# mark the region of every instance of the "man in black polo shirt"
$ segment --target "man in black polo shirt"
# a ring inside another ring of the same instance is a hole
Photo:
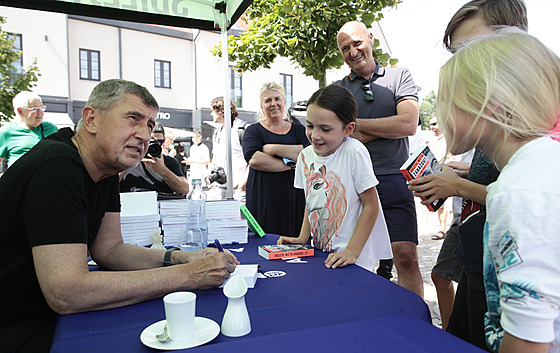
[[[382,67],[373,57],[373,35],[362,22],[352,21],[342,26],[337,37],[338,47],[351,71],[349,75],[337,82],[351,91],[358,102],[359,112],[356,123],[358,132],[354,136],[365,144],[370,153],[375,173],[379,181],[377,188],[390,235],[399,284],[423,297],[423,285],[419,268],[416,248],[418,240],[415,206],[412,193],[408,190],[406,180],[398,169],[409,156],[408,137],[416,132],[419,116],[417,88],[408,70],[404,68]],[[382,260],[377,274],[390,278],[391,261]]]
[[[132,82],[117,79],[100,82],[94,89],[82,113],[76,134],[68,127],[42,140],[7,170],[0,180],[0,198],[3,204],[0,220],[2,227],[0,234],[0,273],[2,313],[0,317],[0,351],[5,352],[49,352],[54,326],[54,313],[65,314],[119,307],[159,297],[174,291],[201,289],[220,286],[235,268],[236,260],[232,253],[208,249],[190,252],[151,249],[123,243],[120,228],[120,204],[118,188],[118,173],[135,166],[145,156],[159,106],[152,95],[144,88]],[[90,272],[88,268],[88,253],[103,270]]]

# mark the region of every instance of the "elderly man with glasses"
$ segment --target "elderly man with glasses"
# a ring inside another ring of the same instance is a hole
[[[43,117],[46,107],[42,102],[40,96],[32,92],[26,91],[22,91],[15,96],[12,101],[14,109],[17,118],[7,125],[0,128],[0,161],[7,158],[7,166],[10,167],[13,163],[27,152],[42,139],[47,136],[58,131],[57,126],[49,122],[43,121]]]
[[[408,136],[415,135],[419,119],[418,97],[417,88],[409,71],[400,67],[384,67],[373,58],[373,35],[362,22],[351,21],[343,25],[337,36],[337,43],[340,51],[351,70],[350,74],[336,83],[349,89],[356,99],[359,109],[355,137],[365,144],[370,153],[375,173],[379,181],[378,190],[390,235],[399,284],[423,297],[423,285],[419,268],[416,248],[418,240],[416,214],[412,192],[408,190],[406,181],[399,169],[409,156]],[[381,262],[377,273],[387,278],[391,278],[392,262],[388,259]]]

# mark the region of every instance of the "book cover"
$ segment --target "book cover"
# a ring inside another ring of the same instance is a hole
[[[416,179],[431,174],[441,172],[441,166],[428,146],[419,146],[417,150],[404,162],[400,169],[401,172],[405,177],[408,180]],[[447,198],[443,198],[426,205],[430,211],[437,211],[444,203]],[[426,198],[421,197],[423,201]]]
[[[297,257],[312,256],[314,255],[314,248],[310,246],[306,245],[296,244],[286,244],[282,245],[263,245],[259,246],[258,250],[258,254],[268,260],[287,258]]]
[[[263,230],[255,219],[254,217],[245,205],[241,205],[240,208],[242,215],[247,221],[248,226],[253,232],[261,237],[263,237],[265,234],[264,230]]]

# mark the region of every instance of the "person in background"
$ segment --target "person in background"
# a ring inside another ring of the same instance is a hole
[[[425,144],[422,137],[422,123],[420,119],[419,120],[419,121],[416,132],[414,135],[408,137],[409,145],[409,155],[412,155],[419,147],[420,146],[424,146]]]
[[[183,173],[179,164],[175,158],[164,154],[162,145],[165,140],[165,131],[162,123],[156,122],[153,129],[152,134],[153,141],[161,146],[160,153],[155,155],[147,154],[138,165],[120,173],[121,177],[120,188],[121,192],[142,191],[156,191],[162,193],[168,193],[187,194],[189,190],[189,184]]]
[[[560,174],[560,165],[556,162],[560,153],[560,144],[550,137],[557,125],[560,112],[560,58],[537,39],[516,28],[505,28],[487,36],[482,36],[470,42],[456,53],[441,69],[438,94],[437,111],[441,126],[448,139],[450,153],[458,154],[477,146],[493,161],[501,172],[497,180],[487,187],[486,206],[487,214],[483,240],[483,271],[488,311],[485,316],[485,336],[488,347],[494,352],[559,352],[560,345],[560,259],[558,255],[560,219],[553,216],[560,213],[560,186],[555,178],[549,176]]]
[[[177,153],[174,142],[175,140],[175,136],[171,134],[169,134],[164,138],[164,142],[162,143],[162,147],[164,154],[174,158],[175,157]]]
[[[351,92],[341,86],[333,84],[320,89],[308,100],[306,126],[306,133],[311,145],[305,148],[299,156],[296,167],[296,177],[294,186],[305,190],[306,206],[303,223],[299,237],[280,237],[277,244],[305,244],[311,235],[313,240],[312,244],[319,249],[330,253],[325,262],[326,268],[336,268],[356,264],[372,272],[379,259],[392,257],[390,239],[375,186],[379,183],[375,176],[368,151],[360,142],[350,137],[355,127],[355,120],[358,113],[358,106]]]
[[[183,172],[183,175],[187,176],[188,172],[186,171],[188,170],[186,162],[187,158],[188,158],[185,153],[185,149],[183,144],[182,142],[177,144],[177,153],[174,157],[181,167],[181,171]]]
[[[240,129],[244,129],[243,122],[240,118],[235,103],[230,99],[231,127],[231,144],[233,198],[245,202],[246,200],[246,187],[249,170],[247,163],[244,158],[241,144],[241,140],[244,134],[240,134]],[[226,144],[226,129],[224,125],[224,102],[223,97],[217,97],[212,100],[210,104],[213,121],[219,125],[215,130],[213,135],[212,164],[212,169],[218,168],[222,168],[227,177],[226,155],[228,147]],[[227,184],[213,182],[208,193],[208,198],[222,200],[226,198],[226,194]]]
[[[409,71],[401,67],[384,67],[373,58],[373,35],[362,22],[350,21],[343,25],[337,35],[338,48],[351,70],[350,74],[341,80],[336,82],[352,92],[358,104],[359,110],[354,137],[363,142],[369,152],[379,183],[377,187],[392,244],[395,264],[398,276],[398,284],[423,297],[423,284],[418,262],[417,250],[418,238],[418,229],[414,199],[411,191],[407,189],[407,182],[399,169],[409,156],[408,137],[415,134],[419,119],[418,97],[417,88]],[[376,273],[388,279],[392,276],[392,260],[383,259]]]
[[[193,143],[190,148],[189,153],[189,157],[185,160],[186,164],[190,165],[189,177],[188,179],[190,184],[192,185],[192,179],[199,179],[202,181],[207,174],[207,166],[210,162],[210,155],[208,147],[202,143],[202,135],[200,131],[195,129],[193,131],[193,135],[192,139]]]
[[[44,111],[47,109],[39,95],[28,91],[22,91],[15,96],[12,101],[14,110],[16,114],[16,120],[0,128],[0,160],[7,159],[7,168],[12,165],[42,139],[59,130],[53,123],[43,121]]]
[[[443,172],[436,176],[427,176],[411,181],[410,188],[416,196],[425,197],[427,203],[439,198],[454,196],[463,198],[462,214],[458,229],[460,240],[455,250],[456,257],[464,266],[458,283],[456,295],[451,281],[443,277],[443,272],[439,272],[439,278],[434,282],[438,291],[438,300],[441,304],[454,302],[439,310],[452,310],[447,329],[452,334],[483,349],[488,350],[486,343],[484,329],[484,319],[487,308],[483,274],[483,231],[486,218],[486,186],[495,181],[499,175],[499,170],[490,158],[481,149],[475,149],[470,168],[465,179],[454,171],[443,166]],[[491,34],[496,26],[514,26],[526,31],[528,27],[527,12],[523,0],[473,0],[462,6],[453,16],[449,22],[444,34],[444,45],[453,54],[466,42],[476,36]],[[453,241],[454,237],[445,237],[439,257],[454,259],[448,254],[442,254],[443,251],[452,251],[454,245],[446,243]],[[465,169],[450,162],[448,167],[458,170]],[[450,261],[447,268],[454,267]]]
[[[0,241],[7,246],[0,247],[0,281],[3,286],[0,299],[5,305],[0,316],[0,336],[3,352],[49,352],[53,333],[55,312],[61,315],[120,307],[160,297],[174,291],[203,289],[217,287],[235,270],[237,260],[229,251],[219,252],[215,249],[207,249],[191,252],[153,249],[123,243],[120,224],[120,205],[117,174],[138,164],[145,155],[159,108],[155,99],[145,88],[129,81],[114,79],[101,82],[93,90],[83,110],[76,134],[69,128],[65,128],[43,140],[27,153],[0,178],[0,198],[6,205],[0,213]],[[101,271],[88,271],[88,255],[99,265]]]
[[[275,82],[270,82],[263,85],[259,94],[262,116],[258,123],[253,124],[246,128],[242,144],[244,156],[250,168],[247,184],[247,207],[265,232],[294,237],[299,235],[304,215],[305,199],[303,190],[294,188],[295,162],[302,149],[309,144],[303,125],[290,123],[287,119],[286,102],[284,88]]]

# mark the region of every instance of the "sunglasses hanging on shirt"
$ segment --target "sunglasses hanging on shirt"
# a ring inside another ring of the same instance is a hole
[[[374,99],[374,95],[370,85],[370,83],[368,80],[364,80],[366,81],[363,81],[361,87],[364,92],[364,99],[367,101],[373,101]]]

